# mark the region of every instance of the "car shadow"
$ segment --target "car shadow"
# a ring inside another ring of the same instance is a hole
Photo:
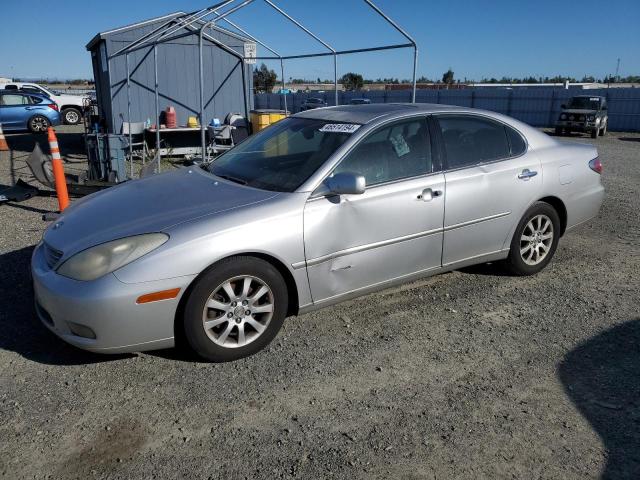
[[[14,132],[5,132],[6,139],[10,149],[25,152],[31,152],[37,143],[43,152],[49,153],[49,147],[46,133]],[[83,134],[80,132],[64,132],[56,131],[56,135],[62,157],[73,156],[82,156],[86,158],[86,150],[83,139]]]
[[[22,249],[0,255],[0,290],[2,297],[0,304],[0,349],[14,352],[27,359],[40,363],[51,365],[76,365],[97,363],[129,358],[135,355],[103,355],[86,352],[69,345],[58,338],[40,323],[35,313],[33,303],[33,292],[29,269],[30,260],[33,247],[27,247]]]
[[[607,462],[602,474],[603,479],[640,479],[640,319],[635,319],[609,329],[583,343],[568,353],[559,365],[558,374],[568,396],[580,412],[588,421],[601,438],[607,451]]]
[[[490,263],[478,264],[458,269],[457,271],[467,274],[489,276],[514,276],[504,265],[499,262],[492,262]]]
[[[633,142],[640,142],[640,137],[619,137],[618,139],[622,141]]]

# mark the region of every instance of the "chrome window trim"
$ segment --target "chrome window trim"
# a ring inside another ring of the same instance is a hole
[[[355,195],[348,195],[351,196],[355,196],[359,197],[363,195],[366,195],[369,190],[372,190],[377,188],[417,179],[424,178],[426,179],[433,176],[442,174],[442,171],[433,172],[409,177],[404,177],[392,180],[385,182],[377,183],[370,186],[365,186],[365,191],[363,194]],[[334,196],[338,196],[337,194],[317,193],[313,192],[309,197],[306,202],[313,202],[323,198]]]

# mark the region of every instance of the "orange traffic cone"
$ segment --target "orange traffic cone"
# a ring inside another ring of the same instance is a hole
[[[9,148],[2,129],[2,125],[0,122],[0,151],[9,151]]]
[[[55,186],[59,204],[59,208],[61,212],[69,205],[69,199],[67,189],[66,181],[64,173],[64,169],[61,158],[57,138],[54,129],[51,127],[48,128],[48,140],[52,157],[52,168],[55,182]]]

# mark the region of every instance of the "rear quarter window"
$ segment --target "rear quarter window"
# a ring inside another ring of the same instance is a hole
[[[510,148],[510,152],[511,156],[518,156],[522,154],[526,151],[526,143],[524,139],[520,133],[510,127],[505,126],[505,128],[509,142]]]

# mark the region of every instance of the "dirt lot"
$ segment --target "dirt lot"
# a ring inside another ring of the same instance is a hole
[[[229,364],[201,364],[174,350],[114,357],[92,355],[65,345],[40,325],[33,314],[28,259],[45,226],[40,216],[57,208],[54,198],[41,197],[0,207],[0,478],[367,478],[433,479],[438,478],[640,478],[640,187],[640,134],[611,133],[597,141],[605,168],[606,201],[599,217],[565,235],[549,268],[533,278],[504,276],[496,266],[475,267],[410,284],[287,321],[271,347],[256,356]],[[0,184],[19,177],[29,180],[24,161],[33,139],[27,134],[7,136],[14,153],[0,152]],[[59,128],[62,153],[82,154],[82,146],[68,128]],[[587,138],[575,136],[571,141],[590,142]]]

